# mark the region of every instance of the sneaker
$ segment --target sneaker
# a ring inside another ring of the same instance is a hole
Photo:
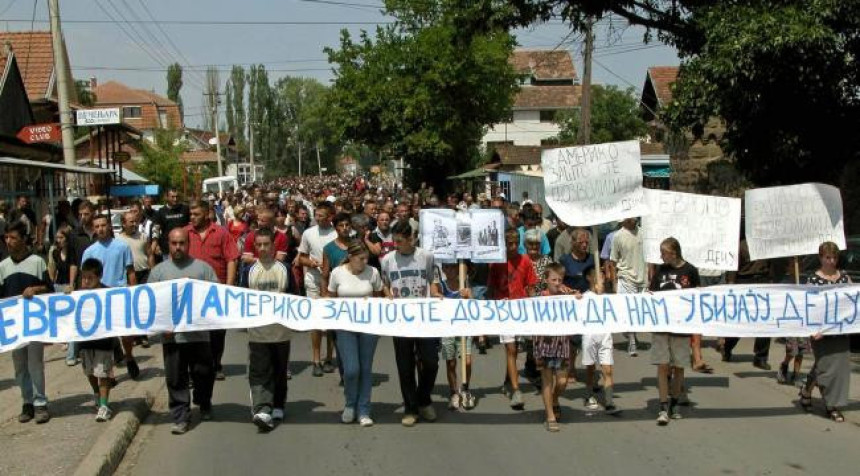
[[[434,422],[437,418],[436,413],[432,405],[427,405],[427,406],[419,408],[419,414],[421,418],[429,422]]]
[[[315,377],[322,377],[324,373],[321,364],[317,363],[313,363],[312,375]]]
[[[218,381],[224,381],[226,378],[226,376],[224,372],[222,371],[216,371],[215,376],[215,380]]]
[[[140,369],[135,359],[127,359],[126,365],[128,374],[132,380],[137,380],[140,374]]]
[[[253,416],[253,422],[260,430],[265,432],[274,429],[274,422],[272,417],[270,414],[263,412],[259,412]]]
[[[657,420],[657,424],[661,426],[667,426],[670,421],[669,415],[667,411],[663,410],[661,410],[658,414]]]
[[[65,361],[67,366],[72,367],[77,365],[78,364],[78,360],[76,359],[68,359]]]
[[[46,406],[39,406],[35,408],[35,416],[34,416],[36,424],[43,424],[49,421],[51,417],[48,411]]]
[[[291,370],[287,370],[287,380],[291,380],[292,378],[292,374]]]
[[[148,338],[149,337],[143,336],[145,337],[141,337],[140,342],[141,347],[147,349],[151,347],[151,344]]]
[[[322,365],[322,371],[325,373],[332,373],[334,372],[336,368],[333,364],[331,360],[326,360]]]
[[[785,362],[780,365],[776,378],[778,383],[782,384],[786,384],[788,379],[788,364],[789,363]]]
[[[18,421],[21,423],[26,423],[30,421],[34,418],[35,412],[34,406],[31,404],[23,404],[21,413],[18,417]]]
[[[417,415],[409,413],[405,413],[401,420],[401,424],[405,427],[412,427],[417,423],[418,419]]]
[[[513,391],[511,387],[509,382],[506,381],[501,388],[501,394],[507,398],[511,398]]]
[[[760,360],[754,360],[753,365],[753,366],[762,370],[764,370],[768,371],[772,369],[771,365],[768,362]]]
[[[280,408],[275,408],[272,412],[272,419],[276,421],[283,421],[284,419],[284,410]]]
[[[478,350],[480,355],[486,355],[487,353],[487,346],[485,342],[486,341],[479,340],[477,344]]]
[[[105,405],[101,405],[98,410],[96,417],[96,422],[106,422],[112,418],[112,413],[109,407]]]
[[[459,393],[453,393],[450,397],[449,402],[448,409],[454,411],[452,410],[457,410],[460,408],[461,404],[461,398]]]
[[[585,400],[584,406],[585,406],[587,410],[595,411],[599,409],[599,404],[597,400],[594,396],[591,396],[586,399]]]
[[[344,409],[341,418],[341,422],[345,424],[353,423],[356,417],[354,408],[349,408],[349,407]]]
[[[359,417],[359,425],[362,427],[370,427],[374,425],[374,422],[371,417],[367,416],[368,415],[364,415]]]
[[[638,354],[636,341],[634,340],[630,340],[628,344],[628,353],[630,357],[636,357]]]
[[[669,409],[670,417],[675,420],[682,419],[683,417],[680,410],[680,406],[676,403],[674,404],[670,404]]]
[[[476,399],[474,395],[467,391],[461,396],[462,405],[464,409],[469,410],[474,409],[476,405]]]
[[[605,410],[606,414],[611,415],[616,415],[620,413],[621,411],[616,405],[612,404],[608,404],[605,406]]]
[[[201,420],[204,421],[210,421],[213,419],[213,415],[212,410],[211,408],[201,408],[200,410]]]
[[[171,429],[171,433],[175,435],[180,435],[185,434],[188,430],[189,426],[188,422],[183,421],[183,422],[176,423],[172,424]]]
[[[522,410],[524,407],[524,402],[523,397],[521,391],[517,389],[513,391],[510,400],[510,405],[512,409],[518,410]]]

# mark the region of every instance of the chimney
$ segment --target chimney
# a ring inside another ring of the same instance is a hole
[[[93,91],[97,88],[97,80],[95,76],[91,76],[89,80],[90,84],[90,90]]]

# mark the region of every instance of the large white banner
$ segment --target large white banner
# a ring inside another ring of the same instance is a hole
[[[639,141],[628,141],[544,150],[542,156],[546,203],[567,224],[577,226],[589,226],[626,218],[643,216],[649,212],[644,201]]]
[[[700,268],[729,271],[737,270],[741,211],[741,200],[736,198],[702,195],[669,191],[645,189],[645,198],[651,213],[642,218],[642,238],[646,262],[658,264],[662,263],[660,255],[660,244],[665,238],[674,237],[679,240],[685,260]]]
[[[751,260],[817,254],[820,243],[831,241],[837,244],[840,249],[845,249],[846,244],[843,221],[843,210],[840,190],[833,186],[814,183],[747,190],[745,194],[745,232]]]
[[[590,295],[579,299],[569,296],[493,301],[423,298],[419,299],[314,299],[184,279],[161,283],[37,296],[30,300],[17,297],[0,300],[0,353],[34,342],[61,342],[85,340],[114,336],[258,327],[276,322],[294,330],[341,329],[380,335],[426,337],[491,335],[568,335],[613,332],[662,332],[695,333],[713,336],[808,336],[815,333],[835,334],[860,332],[860,285],[822,287],[781,285],[722,286],[647,294]]]

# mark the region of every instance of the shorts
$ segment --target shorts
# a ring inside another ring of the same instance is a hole
[[[518,340],[516,335],[500,335],[499,337],[501,345],[502,344],[514,343]]]
[[[691,363],[690,336],[667,333],[653,333],[651,346],[651,363],[656,365],[667,364],[673,367],[684,368],[689,368]]]
[[[559,371],[566,370],[571,359],[563,358],[546,358],[542,359],[537,359],[536,362],[538,369],[546,369],[554,371]]]
[[[609,332],[604,334],[599,334],[583,335],[582,340],[582,355],[581,360],[583,366],[598,365],[613,365],[613,339]]]
[[[320,297],[321,293],[321,279],[317,273],[316,277],[314,273],[305,273],[304,278],[305,296],[309,298],[315,299]]]
[[[811,343],[809,337],[794,337],[790,338],[786,338],[785,349],[787,355],[793,358],[796,357],[800,357],[811,351]]]
[[[461,343],[461,338],[455,337],[443,337],[441,340],[441,355],[443,360],[455,360],[461,353],[462,344]],[[471,337],[467,337],[466,352],[467,356],[471,356],[474,348],[474,339]]]
[[[114,364],[114,354],[113,350],[90,349],[82,349],[79,354],[82,362],[83,371],[86,376],[93,376],[100,379],[113,378],[114,374],[113,370]]]

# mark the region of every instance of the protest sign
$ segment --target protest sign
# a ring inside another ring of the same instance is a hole
[[[646,263],[662,264],[659,245],[665,238],[674,237],[680,242],[684,259],[699,268],[728,271],[738,270],[738,258],[741,208],[741,199],[693,194],[661,190],[645,189],[645,199],[651,214],[642,217],[642,240]]]
[[[828,241],[835,242],[840,249],[845,249],[846,243],[844,231],[842,202],[840,190],[833,186],[815,183],[755,189],[746,191],[744,200],[745,204],[745,233],[751,260],[817,254],[820,243]]]
[[[452,262],[456,259],[470,259],[475,262],[489,263],[494,262],[504,262],[506,258],[504,239],[504,218],[500,210],[492,209],[478,209],[457,212],[446,209],[422,209],[420,217],[422,247],[432,253],[435,259],[441,262]]]
[[[378,335],[433,337],[489,335],[564,335],[629,332],[669,332],[718,336],[807,336],[818,332],[836,334],[860,332],[860,285],[819,287],[788,285],[721,286],[644,294],[623,294],[543,297],[518,300],[483,301],[463,299],[421,298],[417,299],[333,298],[316,299],[271,292],[259,291],[187,279],[127,287],[80,291],[69,294],[40,295],[28,300],[18,297],[0,300],[0,352],[12,350],[33,341],[50,342],[80,341],[117,336],[257,327],[277,323],[298,331],[341,329]]]
[[[647,207],[644,202],[639,142],[629,141],[544,150],[542,154],[542,167],[544,175],[545,199],[552,210],[567,224],[577,226],[590,226],[631,217],[638,217],[647,214]]]

